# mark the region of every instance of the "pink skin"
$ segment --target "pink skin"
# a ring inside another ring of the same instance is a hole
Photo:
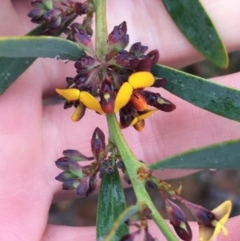
[[[38,59],[0,98],[0,144],[1,148],[0,157],[0,171],[1,175],[0,190],[0,202],[1,206],[0,223],[0,240],[45,241],[85,240],[90,241],[95,241],[95,227],[81,228],[46,225],[49,210],[52,200],[66,199],[75,197],[75,195],[61,191],[61,184],[53,179],[59,172],[54,162],[61,154],[62,150],[69,148],[81,149],[86,155],[90,155],[90,139],[94,129],[97,125],[106,132],[105,116],[98,117],[98,122],[94,122],[96,114],[88,110],[82,121],[76,124],[70,121],[71,110],[63,110],[62,105],[48,106],[42,106],[42,97],[50,96],[55,94],[54,88],[65,87],[65,76],[75,76],[75,71],[73,65],[65,64],[60,61],[45,59]],[[139,159],[150,163],[156,160],[190,149],[234,138],[240,138],[240,123],[223,118],[193,106],[163,90],[160,90],[163,96],[176,104],[177,108],[174,112],[168,114],[159,111],[146,121],[146,127],[140,135],[132,128],[123,131],[132,149]],[[134,0],[112,1],[108,5],[108,10],[109,29],[125,20],[127,20],[131,43],[139,41],[149,46],[150,50],[157,47],[160,51],[160,63],[179,68],[202,59],[200,55],[187,41],[172,22],[159,0],[145,1],[138,1],[138,7],[134,6]],[[240,14],[240,1],[232,0],[230,5],[228,0],[202,0],[203,4],[214,22],[229,51],[240,50],[239,31]],[[26,14],[31,8],[29,1],[17,0],[1,0],[0,17],[0,36],[23,35],[33,27]],[[240,89],[240,73],[215,78],[214,81]],[[238,240],[239,230],[239,217],[230,220],[227,224],[229,232],[228,240]],[[189,174],[189,170],[157,172],[162,179],[168,177],[176,177]],[[161,241],[160,233],[154,225],[150,225],[152,231]],[[193,232],[198,236],[197,225],[192,223]],[[217,239],[222,241],[222,236]]]

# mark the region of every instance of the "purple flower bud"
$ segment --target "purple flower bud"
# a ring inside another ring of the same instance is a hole
[[[36,8],[32,10],[28,13],[28,17],[32,18],[33,19],[39,19],[44,15],[45,11],[46,10]]]
[[[157,184],[149,180],[146,182],[146,185],[150,188],[158,188]]]
[[[119,160],[116,165],[117,165],[117,168],[122,169],[126,168],[125,167],[124,162],[121,160]]]
[[[54,29],[60,27],[62,20],[62,19],[63,18],[59,17],[49,23],[48,26],[49,29]]]
[[[147,228],[145,231],[144,237],[144,241],[156,241],[155,237],[154,239],[153,237],[149,232]]]
[[[92,55],[94,55],[94,52],[91,39],[83,30],[80,30],[74,34],[74,38],[79,45],[86,51]]]
[[[115,93],[113,88],[113,84],[108,81],[109,80],[104,80],[101,85],[100,94],[99,92],[100,99],[100,103],[102,108],[105,113],[112,113],[114,109],[115,99]]]
[[[151,60],[151,68],[155,65],[156,65],[159,59],[159,51],[157,50],[154,50],[150,51],[147,55]]]
[[[82,168],[79,164],[79,163],[75,161],[69,160],[69,171],[78,178],[81,179],[83,178]]]
[[[96,175],[93,175],[90,179],[89,181],[89,185],[88,189],[86,193],[86,196],[88,196],[92,193],[93,193],[96,188]]]
[[[84,84],[88,78],[89,76],[89,74],[87,73],[80,73],[74,77],[74,82],[77,88],[79,88],[79,89],[84,86]]]
[[[74,103],[75,102],[71,102],[65,101],[64,104],[64,109],[67,109],[72,107]]]
[[[44,14],[43,18],[44,18],[46,22],[50,23],[54,23],[57,19],[58,20],[62,13],[60,10],[54,9],[52,9],[48,11]]]
[[[87,157],[80,152],[76,150],[68,149],[66,150],[64,150],[63,153],[64,156],[74,161],[79,161],[92,160],[95,158],[91,157]]]
[[[91,179],[87,176],[83,178],[80,182],[77,188],[77,194],[80,195],[85,195],[87,192],[89,188],[89,179]]]
[[[123,22],[119,25],[114,27],[113,31],[109,34],[108,38],[108,42],[110,45],[118,43],[120,39],[124,37],[126,35],[127,29],[127,25],[125,21]]]
[[[185,215],[178,205],[172,202],[164,195],[163,195],[166,206],[166,207],[170,221],[170,222],[173,226],[177,234],[182,240],[187,241],[191,241],[192,237],[192,232],[190,227],[188,223],[187,224],[187,219]]]
[[[216,219],[215,215],[209,210],[199,205],[194,204],[182,199],[182,203],[188,208],[198,223],[201,224],[208,226],[209,225],[211,226],[212,221]]]
[[[134,118],[137,113],[137,111],[132,108],[131,105],[126,105],[125,107],[121,108],[119,112],[121,128],[125,128],[129,127],[132,122]]]
[[[154,87],[158,88],[162,87],[167,83],[167,79],[165,78],[159,78],[155,77],[155,80],[153,85],[151,86]]]
[[[78,179],[67,179],[69,180],[65,180],[62,185],[62,189],[65,190],[72,190],[77,188],[80,182]]]
[[[76,60],[75,67],[76,69],[81,71],[84,70],[88,70],[92,69],[100,64],[99,63],[95,58],[94,58],[90,56],[83,56],[85,57],[81,57],[77,62]]]
[[[55,163],[57,167],[65,171],[69,171],[69,158],[66,157],[62,157],[58,159]]]
[[[146,100],[148,104],[149,105],[153,106],[158,109],[166,112],[170,112],[174,110],[177,107],[174,104],[167,100],[161,97],[159,93],[155,93],[148,91],[142,91],[141,93],[143,94],[146,99]]]
[[[105,153],[105,136],[101,129],[97,127],[94,131],[93,136],[92,134],[91,145],[91,149],[94,156],[97,162],[98,162],[104,158],[106,154]]]
[[[133,44],[132,45],[130,48],[129,52],[132,53],[136,54],[137,55],[141,55],[145,53],[147,51],[148,47],[146,46],[141,45],[141,42],[137,42]]]
[[[55,177],[55,179],[61,182],[65,182],[67,180],[74,178],[75,176],[70,172],[65,171],[65,172],[60,173],[59,175]]]
[[[86,8],[85,4],[77,2],[75,3],[74,4],[74,9],[75,13],[81,16],[81,15],[86,14],[87,9]]]
[[[146,57],[142,59],[141,59],[138,64],[134,69],[136,71],[150,71],[151,69],[151,67],[152,63],[150,58]]]

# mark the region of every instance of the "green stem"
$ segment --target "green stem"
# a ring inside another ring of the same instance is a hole
[[[94,5],[96,12],[95,16],[96,32],[95,49],[96,55],[97,55],[99,59],[104,60],[107,50],[107,40],[108,36],[107,31],[106,10],[106,0],[94,0]]]
[[[122,158],[132,184],[137,200],[139,204],[145,204],[151,209],[152,213],[152,217],[155,222],[165,236],[169,241],[176,241],[178,240],[164,220],[161,216],[156,208],[152,202],[145,188],[145,183],[143,180],[139,180],[137,171],[138,172],[139,168],[145,166],[145,164],[141,163],[135,156],[130,149],[123,136],[116,118],[116,115],[113,113],[107,115],[107,119],[109,131],[109,134],[114,141],[117,147]]]

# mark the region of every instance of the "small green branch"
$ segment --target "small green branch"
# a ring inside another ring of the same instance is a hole
[[[177,239],[164,220],[161,216],[156,208],[152,202],[145,188],[145,184],[144,180],[138,180],[138,173],[139,168],[145,166],[145,164],[141,163],[135,156],[130,149],[123,136],[116,118],[116,115],[113,113],[107,115],[107,119],[109,131],[111,138],[115,143],[122,158],[132,184],[139,205],[143,204],[147,205],[147,207],[151,209],[152,213],[152,217],[155,222],[165,236],[169,241],[177,241]]]
[[[96,31],[95,50],[97,56],[102,60],[104,59],[106,54],[107,48],[107,39],[108,35],[107,30],[106,11],[106,0],[93,0],[96,13],[95,16],[96,27]]]

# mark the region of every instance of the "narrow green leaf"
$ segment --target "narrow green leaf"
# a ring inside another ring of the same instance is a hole
[[[35,58],[0,58],[0,94],[1,94],[19,77],[35,60]]]
[[[36,57],[43,57],[61,59],[76,60],[84,53],[81,47],[73,42],[59,37],[47,37],[43,36],[39,37],[35,36],[25,36],[23,37],[16,37],[6,38],[4,37],[0,38],[0,56],[5,57],[15,58]]]
[[[148,167],[152,170],[163,169],[223,169],[240,169],[240,140],[234,140],[212,145],[206,147],[195,149],[190,150],[186,152],[170,157],[152,164]]]
[[[35,58],[11,58],[1,57],[0,60],[0,96],[21,74],[37,59]],[[40,35],[47,25],[43,24],[42,24],[29,32],[26,36],[36,36]],[[56,32],[56,36],[61,34],[76,17],[75,15],[65,22],[63,26],[63,27]]]
[[[205,57],[219,67],[226,68],[229,62],[227,53],[225,48],[211,20],[205,11],[199,0],[162,0],[168,12],[177,26],[185,36],[192,44],[195,48],[199,50]]]
[[[240,121],[240,90],[221,85],[193,75],[188,74],[184,72],[177,70],[164,66],[156,65],[153,70],[153,73],[157,76],[167,78],[167,83],[164,88],[175,95],[199,107],[214,113],[228,118],[233,120]]]
[[[126,206],[125,202],[125,198],[122,187],[118,172],[118,171],[115,167],[115,171],[113,175],[105,175],[102,180],[101,185],[98,203],[97,224],[97,238],[103,237],[107,235],[113,224],[120,214],[125,210]],[[128,233],[128,229],[127,225],[123,224],[117,229],[113,241],[117,241],[124,235]]]

